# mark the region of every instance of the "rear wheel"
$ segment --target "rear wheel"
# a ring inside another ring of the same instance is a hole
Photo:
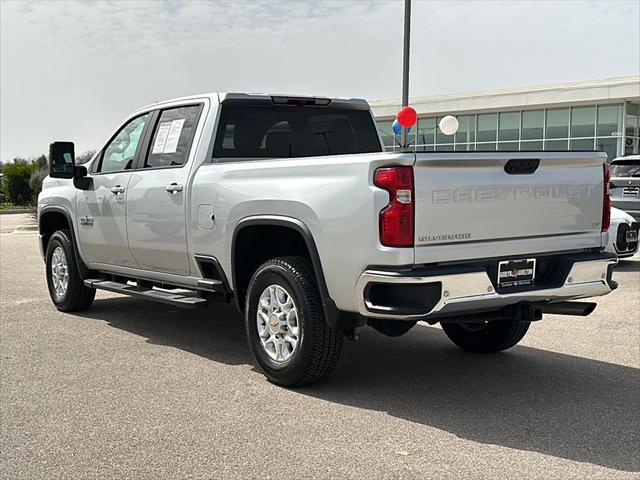
[[[66,312],[85,310],[92,305],[95,295],[95,289],[84,286],[83,280],[78,272],[70,231],[64,230],[59,230],[52,235],[47,246],[46,257],[46,274],[49,293],[52,300],[58,310]]]
[[[245,328],[250,348],[263,373],[271,382],[285,386],[300,386],[316,382],[330,373],[337,363],[342,347],[342,333],[329,327],[326,323],[318,289],[312,267],[304,257],[281,257],[266,262],[257,269],[249,283],[245,311]]]
[[[492,353],[508,349],[516,345],[525,335],[529,328],[530,322],[514,321],[510,319],[503,319],[489,322],[465,323],[441,323],[442,329],[452,342],[464,350],[476,353]]]

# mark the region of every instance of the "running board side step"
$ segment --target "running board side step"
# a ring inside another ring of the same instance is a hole
[[[180,308],[193,309],[205,307],[209,304],[206,299],[199,296],[195,292],[175,293],[132,285],[101,279],[87,279],[83,281],[87,287],[99,289],[121,294],[139,297],[154,301],[172,305]]]

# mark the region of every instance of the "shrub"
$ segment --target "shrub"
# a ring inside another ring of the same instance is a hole
[[[6,197],[6,201],[18,205],[22,205],[31,204],[33,197],[33,191],[30,185],[30,178],[35,169],[35,165],[22,160],[18,160],[11,164],[6,164],[3,172],[4,176],[2,180],[2,190]]]
[[[49,172],[48,162],[46,157],[42,155],[33,162],[34,168],[29,180],[29,185],[31,189],[32,193],[32,198],[35,204],[37,201],[37,195],[41,192],[42,188],[42,182]]]

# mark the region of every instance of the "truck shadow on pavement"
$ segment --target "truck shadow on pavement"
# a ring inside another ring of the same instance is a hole
[[[366,327],[360,342],[345,342],[342,357],[335,372],[325,382],[295,390],[299,394],[364,409],[386,412],[390,415],[445,431],[467,440],[533,452],[630,472],[640,472],[640,370],[634,368],[522,346],[500,354],[486,356],[470,354],[459,350],[448,341],[440,329],[420,325],[404,336],[391,340]],[[105,321],[111,326],[145,337],[149,343],[173,347],[225,364],[254,364],[246,344],[241,316],[231,306],[217,305],[201,311],[180,311],[130,298],[96,300],[93,309],[82,313],[82,317]],[[425,438],[422,448],[428,448],[429,439]]]

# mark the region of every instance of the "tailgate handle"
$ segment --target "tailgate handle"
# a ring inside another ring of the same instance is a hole
[[[510,159],[506,164],[504,168],[505,172],[510,175],[518,175],[533,174],[537,169],[539,165],[540,161],[539,159]]]

